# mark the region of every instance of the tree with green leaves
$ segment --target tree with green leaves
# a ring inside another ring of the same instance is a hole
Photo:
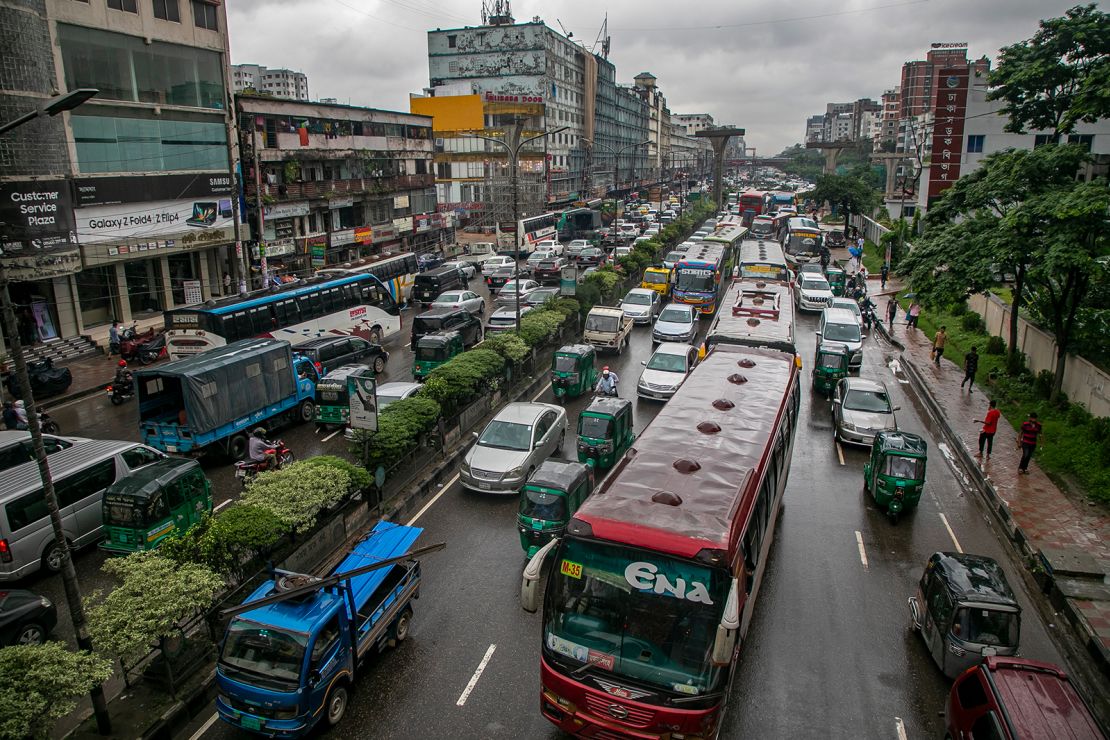
[[[848,174],[826,174],[817,178],[814,189],[807,195],[819,204],[826,202],[839,209],[844,216],[846,225],[852,213],[871,214],[880,201],[879,192],[874,186],[869,168],[857,167]]]
[[[101,569],[119,580],[119,586],[106,595],[95,593],[88,598],[88,616],[89,628],[99,652],[130,663],[142,658],[161,638],[173,635],[180,621],[200,610],[208,608],[225,585],[223,578],[206,567],[195,563],[178,563],[153,551],[134,552],[123,558],[107,560]]]
[[[297,530],[309,529],[313,526],[320,511],[336,504],[346,498],[350,489],[351,477],[347,472],[333,467],[321,467],[298,462],[278,469],[262,472],[249,483],[241,499],[243,504],[260,507],[273,513],[289,528]]]
[[[989,100],[1004,101],[1003,113],[1011,119],[1005,130],[1023,134],[1027,129],[1051,131],[1058,137],[1073,131],[1076,124],[1110,118],[1110,24],[1110,14],[1100,11],[1094,3],[1071,8],[1063,17],[1044,20],[1033,38],[1002,48],[997,69],[990,76]]]
[[[18,645],[0,649],[0,738],[48,738],[56,720],[68,714],[76,708],[78,698],[106,680],[112,673],[112,662],[86,651],[70,652],[62,642],[50,641],[40,645]]]

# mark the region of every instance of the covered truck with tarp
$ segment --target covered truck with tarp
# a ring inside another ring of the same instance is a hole
[[[211,450],[225,453],[234,459],[243,459],[248,451],[250,430],[260,426],[268,430],[286,423],[313,421],[315,413],[314,395],[318,374],[310,359],[293,353],[289,343],[281,340],[260,338],[243,340],[155,368],[139,370],[135,375],[139,403],[140,429],[144,443],[166,452],[195,454]]]

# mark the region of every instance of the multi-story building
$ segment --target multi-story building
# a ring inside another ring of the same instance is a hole
[[[443,152],[437,152],[437,175],[449,185],[446,202],[476,205],[489,202],[484,183],[491,169],[502,168],[507,156],[503,148],[480,140],[468,140],[464,134],[471,132],[486,136],[503,136],[519,115],[525,118],[525,137],[563,128],[567,129],[537,141],[520,164],[524,179],[543,174],[544,208],[600,194],[613,185],[614,162],[612,153],[648,139],[650,115],[642,97],[617,88],[615,67],[610,61],[583,48],[539,20],[515,24],[509,15],[488,18],[489,25],[427,32],[431,99],[479,95],[483,106],[482,130],[435,125],[443,133]],[[625,180],[638,182],[644,179],[649,152],[623,153],[619,163]],[[414,105],[438,118],[431,108],[442,109],[452,119],[451,107],[468,104],[460,100],[442,104],[414,97]],[[510,110],[499,108],[500,103],[526,107]]]
[[[222,274],[236,275],[235,187],[229,142],[228,44],[225,5],[197,0],[163,0],[156,3],[112,0],[43,0],[0,5],[0,27],[7,29],[9,43],[0,72],[0,116],[6,121],[33,109],[58,91],[92,88],[100,92],[70,113],[36,119],[0,139],[4,206],[25,196],[50,208],[49,221],[28,221],[3,210],[3,249],[8,257],[20,257],[21,244],[34,252],[7,264],[13,298],[34,321],[38,339],[106,335],[109,322],[158,315],[161,310],[205,300],[224,290]]]
[[[881,105],[867,97],[852,102],[838,103],[827,103],[825,112],[820,121],[821,127],[820,138],[816,138],[816,131],[813,139],[808,136],[811,126],[816,126],[818,117],[814,116],[807,119],[807,141],[821,141],[830,142],[870,140],[870,133],[864,136],[863,131],[865,124],[870,128],[870,116],[881,111]]]
[[[672,114],[672,123],[677,127],[683,129],[683,133],[687,136],[693,137],[697,132],[715,127],[713,116],[706,113],[696,113],[694,114]]]
[[[432,118],[406,113],[334,104],[307,103],[242,93],[236,97],[246,197],[252,233],[257,243],[251,256],[260,275],[264,256],[266,270],[304,274],[326,265],[338,264],[386,251],[418,251],[448,239],[452,224],[450,214],[438,213],[433,170]]]
[[[647,106],[649,114],[648,151],[649,166],[653,179],[662,180],[664,170],[669,162],[669,155],[672,123],[671,114],[664,96],[656,84],[657,77],[648,72],[643,72],[634,78],[635,83],[634,90],[641,98]]]
[[[824,132],[825,114],[817,114],[807,118],[805,135],[803,140],[806,142],[820,142],[824,141]]]
[[[905,62],[902,68],[901,83],[898,89],[899,101],[898,116],[903,133],[907,128],[907,121],[921,115],[933,107],[937,90],[936,79],[941,69],[948,68],[969,68],[982,74],[989,71],[990,61],[986,56],[974,61],[969,60],[967,55],[968,47],[963,43],[933,43],[925,59]],[[903,136],[901,146],[905,146],[905,136]],[[906,151],[900,147],[899,151]]]
[[[897,140],[900,103],[900,88],[896,88],[885,90],[882,96],[882,118],[878,126],[872,128],[872,139],[874,150],[878,151],[885,148],[889,150],[893,148]]]
[[[253,91],[278,97],[304,101],[309,100],[307,75],[301,72],[285,69],[275,69],[253,64],[237,64],[231,66],[231,79],[234,92]]]

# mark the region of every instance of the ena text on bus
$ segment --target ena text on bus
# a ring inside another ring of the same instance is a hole
[[[726,248],[723,244],[704,241],[695,246],[688,248],[686,255],[675,264],[675,279],[672,291],[672,301],[694,305],[702,315],[711,315],[716,311],[718,298],[725,279],[723,273],[727,269]]]
[[[799,372],[793,356],[769,350],[721,346],[709,354],[570,521],[564,535],[540,549],[526,567],[520,592],[524,610],[538,608],[538,584],[544,558],[554,556],[544,596],[541,641],[541,713],[563,731],[585,737],[718,738],[723,711],[766,567],[789,470],[800,399]]]
[[[169,310],[164,313],[168,353],[173,360],[195,355],[239,340],[255,337],[269,337],[286,340],[292,345],[326,335],[356,335],[377,344],[400,331],[401,319],[395,300],[379,279],[368,273],[339,276],[323,275],[272,289],[226,299],[195,307]]]

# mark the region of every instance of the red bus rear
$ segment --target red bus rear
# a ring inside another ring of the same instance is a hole
[[[707,356],[569,523],[565,538],[538,554],[526,570],[524,595],[543,558],[554,548],[556,554],[545,594],[541,665],[541,712],[563,731],[587,738],[715,738],[736,661],[741,651],[767,561],[789,468],[800,397],[798,368],[791,353],[722,345]]]
[[[755,216],[761,215],[764,211],[764,193],[761,191],[750,190],[743,193],[739,198],[739,211],[743,221],[743,225],[750,227]]]

